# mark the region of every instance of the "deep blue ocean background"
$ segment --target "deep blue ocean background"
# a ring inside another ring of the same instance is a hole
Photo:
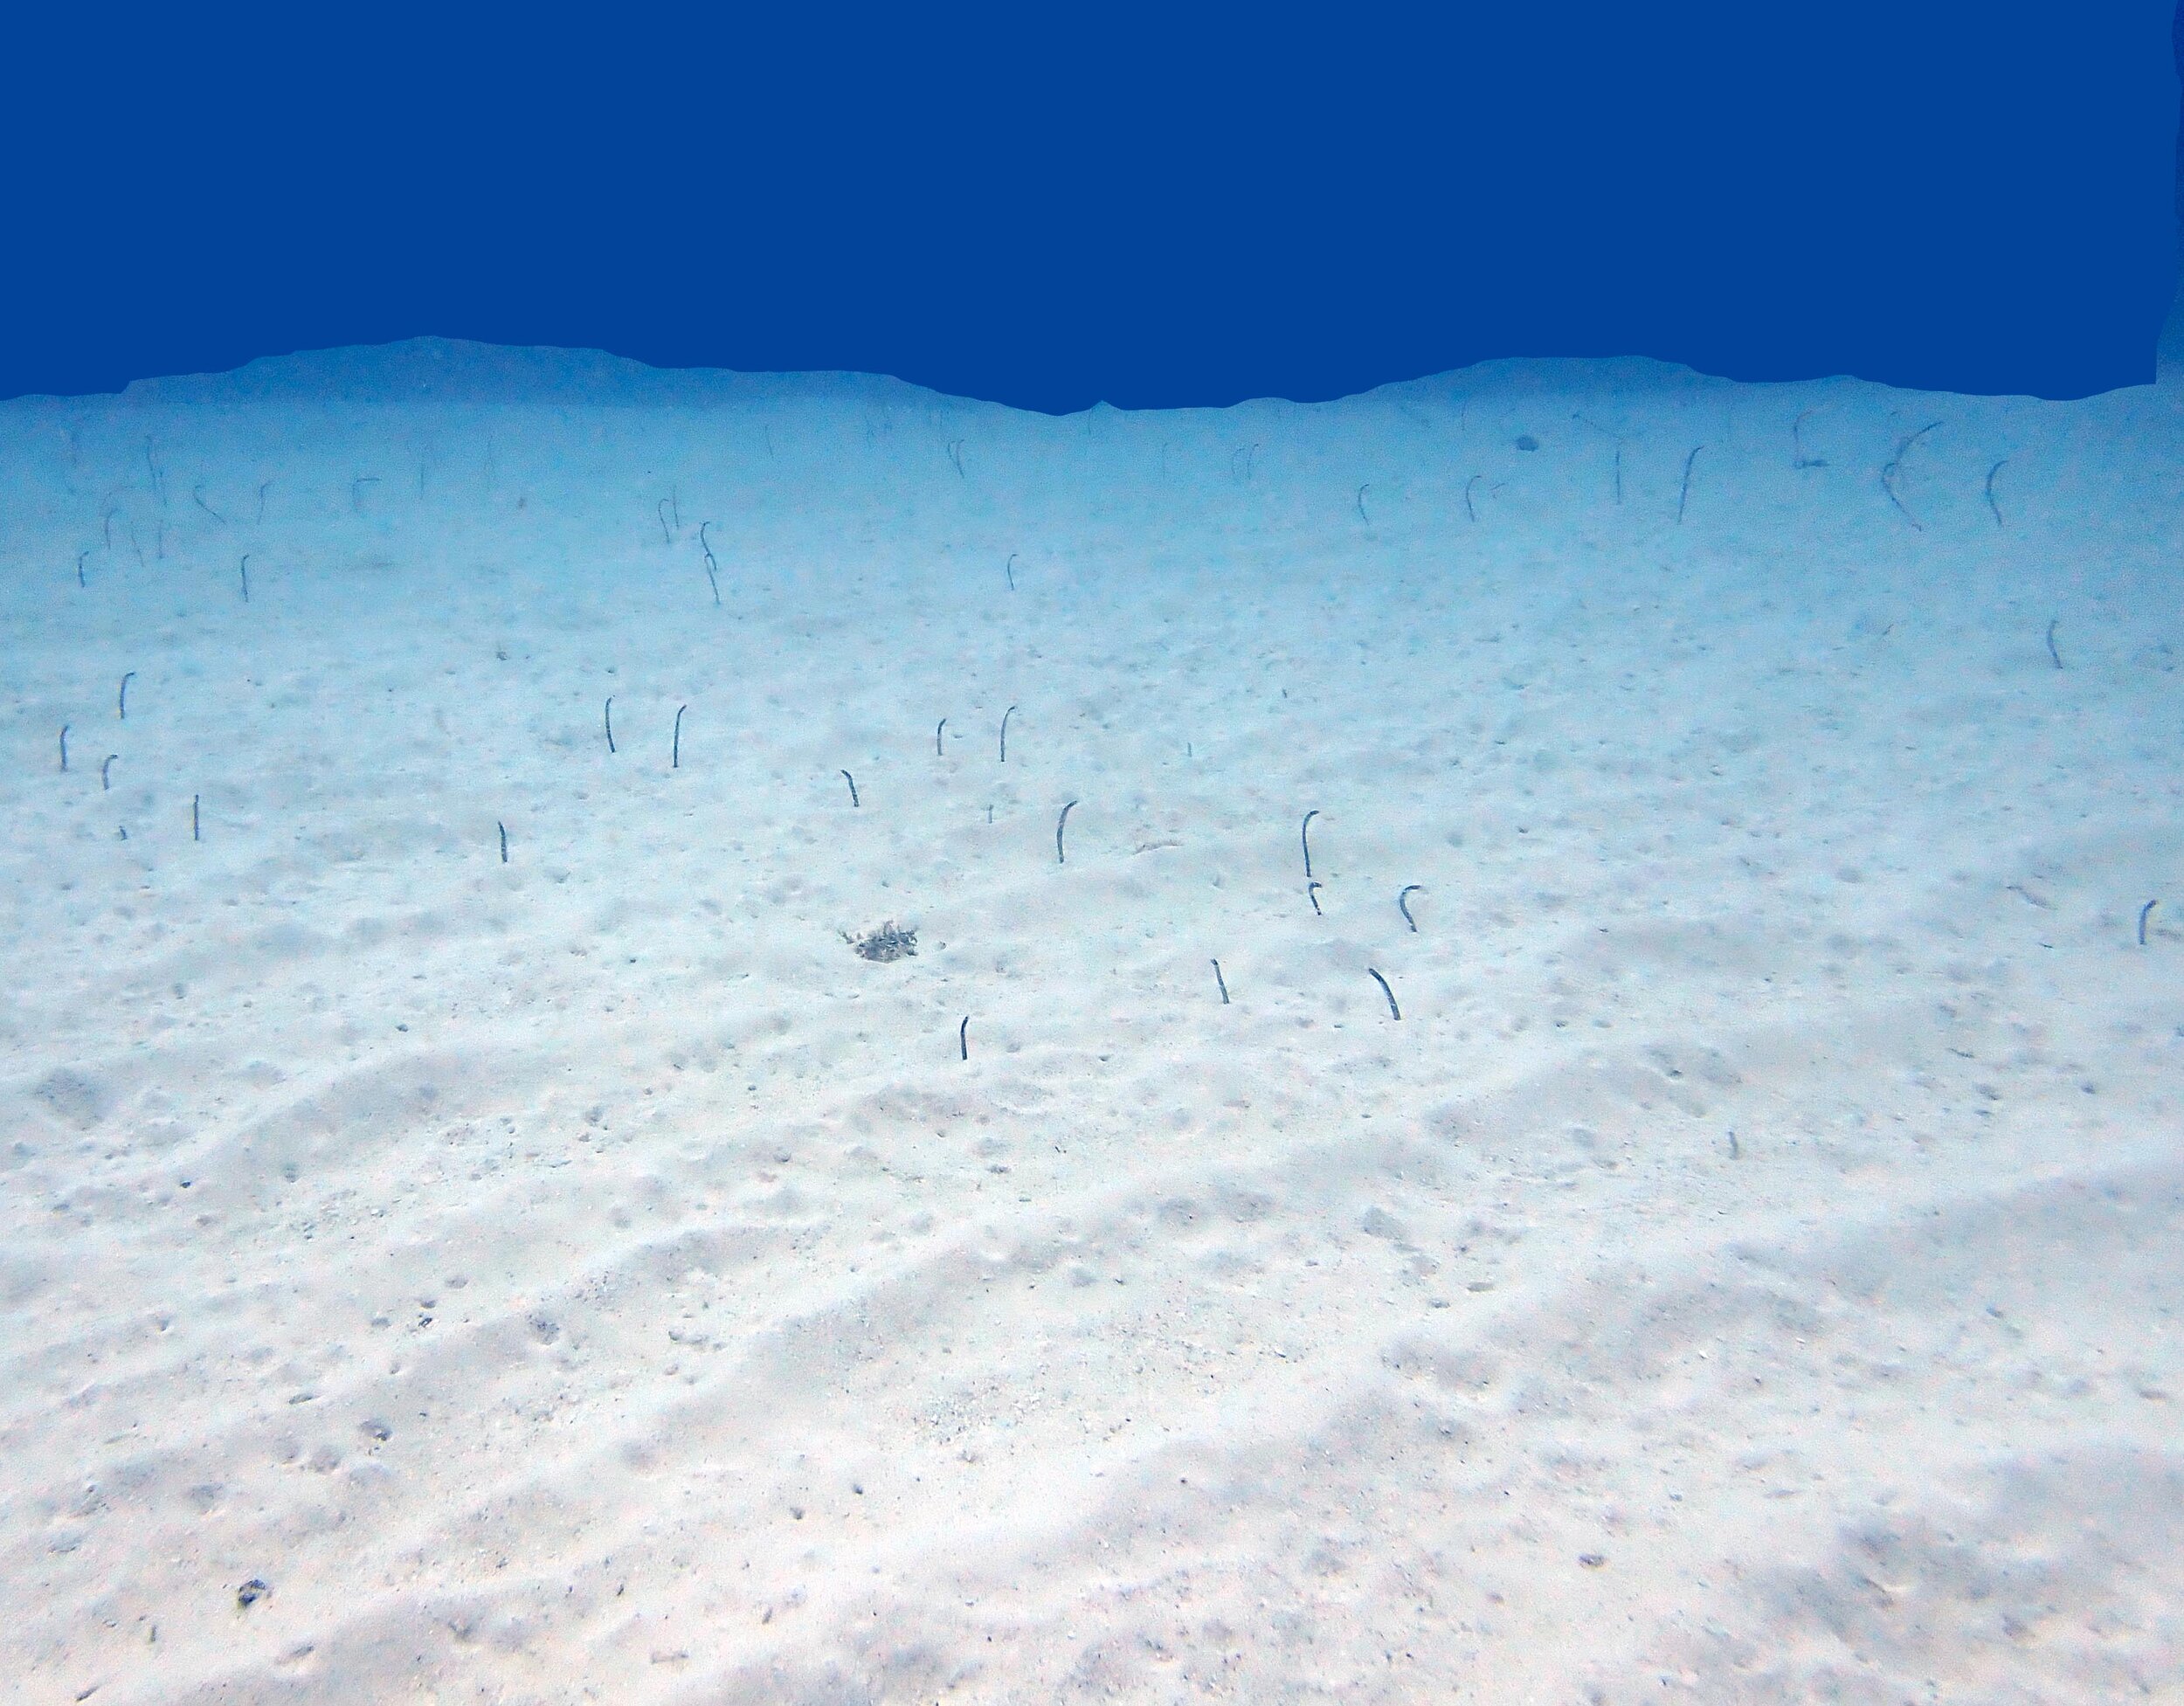
[[[113,389],[136,376],[227,369],[258,356],[426,335],[604,349],[658,365],[862,370],[1042,411],[1331,397],[1497,356],[1651,355],[1745,380],[1849,374],[1903,386],[2072,397],[2145,380],[2174,280],[2173,166],[2178,97],[2163,0],[1760,5],[1733,0],[1648,6],[1561,3],[1290,10],[1152,7],[598,10],[584,17],[397,6],[349,10],[47,9],[11,24],[0,103],[8,265],[0,271],[0,396]]]

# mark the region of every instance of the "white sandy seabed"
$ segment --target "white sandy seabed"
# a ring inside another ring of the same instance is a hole
[[[663,375],[603,357],[429,343],[298,358],[100,398],[0,404],[6,928],[0,1321],[0,1673],[23,1702],[378,1701],[2103,1701],[2184,1696],[2184,1175],[2175,1077],[2183,1052],[2184,398],[2152,388],[2073,404],[1909,394],[1852,382],[1744,387],[1647,363],[1498,364],[1326,405],[1040,418],[866,377]],[[892,921],[916,932],[916,957],[874,963],[844,940]]]

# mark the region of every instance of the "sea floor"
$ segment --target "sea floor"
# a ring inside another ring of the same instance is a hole
[[[1044,418],[864,377],[662,375],[605,358],[430,342],[303,357],[96,398],[0,404],[4,993],[0,1024],[0,1672],[24,1702],[2081,1701],[2184,1697],[2184,397],[2151,388],[2071,404],[1713,381],[1651,363],[1496,364],[1324,405]]]

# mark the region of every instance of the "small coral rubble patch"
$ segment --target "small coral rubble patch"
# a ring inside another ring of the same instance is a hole
[[[858,955],[870,961],[889,963],[916,955],[916,932],[915,929],[903,929],[891,921],[859,936],[843,932],[843,938]]]

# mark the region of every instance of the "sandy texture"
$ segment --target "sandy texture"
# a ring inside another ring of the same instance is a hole
[[[99,399],[0,405],[7,981],[0,1267],[0,1668],[23,1701],[2105,1700],[2184,1697],[2181,712],[2184,413],[2156,390],[2068,404],[1717,383],[1648,363],[1500,365],[1326,406],[1041,419],[859,377],[660,376],[612,361],[428,344],[306,358]],[[917,933],[915,957],[867,961],[844,939],[892,922]]]

